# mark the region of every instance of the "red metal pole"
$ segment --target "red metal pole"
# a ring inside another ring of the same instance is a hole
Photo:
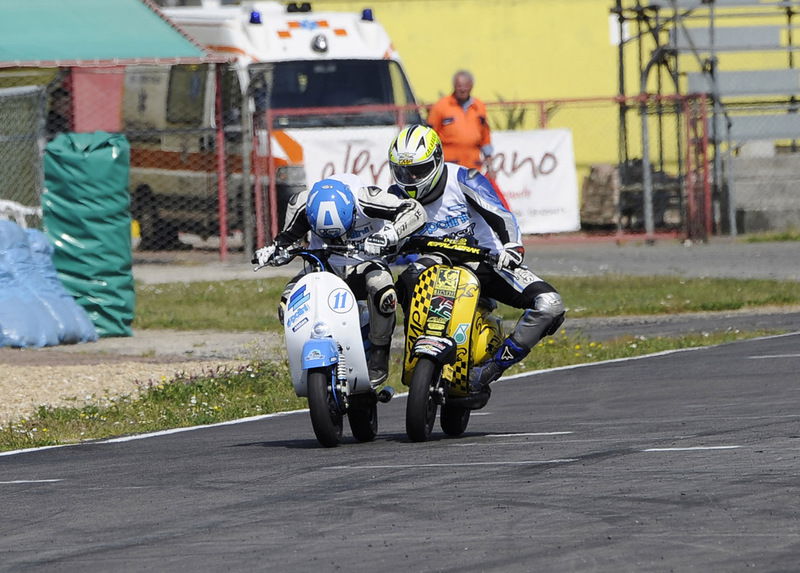
[[[692,163],[692,155],[694,151],[694,145],[698,143],[693,132],[693,118],[690,116],[691,110],[687,100],[683,100],[683,110],[686,126],[686,174],[685,183],[686,211],[686,232],[687,238],[693,238],[693,228],[695,223],[694,219],[696,215],[695,198],[695,176]]]
[[[272,142],[272,127],[273,121],[272,110],[268,109],[266,113],[266,118],[267,122],[266,129],[266,135],[267,139],[266,144],[267,154],[269,185],[269,192],[270,228],[271,240],[281,231],[278,225],[277,192],[275,179],[276,175],[276,170],[271,146]]]
[[[703,133],[702,142],[702,147],[704,163],[703,175],[704,179],[705,218],[705,224],[707,236],[711,236],[713,229],[711,186],[709,179],[708,156],[708,120],[707,105],[705,96],[701,96],[701,113]]]
[[[218,199],[219,237],[220,260],[226,261],[228,252],[227,243],[228,229],[226,171],[225,160],[226,156],[223,117],[222,94],[222,64],[216,64],[215,107],[216,141],[215,149],[216,155]]]
[[[254,179],[254,201],[256,224],[256,241],[257,247],[265,245],[264,212],[264,205],[261,181],[262,174],[261,169],[261,161],[263,157],[259,152],[260,142],[259,138],[262,134],[262,130],[256,129],[255,145],[253,147],[252,159]]]

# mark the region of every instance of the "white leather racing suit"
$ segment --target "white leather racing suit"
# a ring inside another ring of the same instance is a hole
[[[380,347],[390,344],[395,321],[395,313],[397,298],[392,275],[384,258],[377,255],[369,255],[363,251],[364,242],[367,237],[383,229],[385,225],[392,225],[400,240],[419,230],[426,220],[425,210],[416,200],[397,197],[375,186],[368,186],[355,174],[336,174],[327,178],[340,181],[349,186],[356,200],[356,213],[354,223],[343,240],[337,239],[335,244],[348,244],[356,247],[363,261],[339,255],[330,256],[330,261],[335,270],[349,285],[357,299],[367,301],[370,314],[370,343]],[[288,204],[283,231],[275,237],[274,242],[279,247],[286,247],[304,239],[311,229],[305,212],[309,189],[293,195]],[[282,296],[281,302],[282,308],[292,287],[303,273],[300,273],[289,282]],[[316,234],[310,233],[309,248],[319,248],[325,243]]]
[[[431,236],[473,239],[478,246],[488,248],[498,254],[506,243],[521,243],[521,232],[513,214],[503,206],[490,182],[477,171],[451,163],[445,163],[445,170],[439,181],[422,200],[428,220],[416,234]],[[497,269],[485,263],[470,263],[481,283],[482,292],[500,302],[525,310],[510,336],[505,340],[499,356],[506,356],[504,367],[519,361],[545,336],[555,333],[563,321],[564,311],[562,300],[556,289],[522,265],[512,269]],[[415,279],[423,270],[436,262],[436,256],[424,255],[403,271],[397,282],[398,296],[402,307],[407,310]],[[399,187],[391,186],[389,192],[403,194]]]

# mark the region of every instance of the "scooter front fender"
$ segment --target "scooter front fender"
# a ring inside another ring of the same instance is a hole
[[[420,335],[414,343],[413,352],[414,356],[424,355],[434,359],[439,365],[452,364],[456,359],[456,344],[451,338],[429,335]]]
[[[339,355],[337,346],[333,339],[327,338],[322,339],[314,339],[306,341],[303,346],[301,364],[303,370],[308,370],[314,368],[327,367],[338,362]]]

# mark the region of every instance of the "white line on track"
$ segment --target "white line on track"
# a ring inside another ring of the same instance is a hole
[[[659,357],[677,353],[690,352],[710,348],[711,347],[697,347],[669,350],[638,356],[607,360],[595,362],[591,362],[539,370],[528,371],[502,377],[497,381],[507,381],[515,379],[554,372],[578,369],[593,366],[603,365],[633,361],[649,358]]]
[[[144,434],[134,435],[102,440],[93,443],[107,444],[108,443],[119,443],[154,437],[179,433],[201,429],[225,426],[272,418],[285,416],[298,413],[308,412],[308,408],[302,410],[298,410],[261,415],[211,424],[196,426],[177,428]]]
[[[26,484],[49,483],[53,483],[63,481],[62,479],[43,479],[39,480],[18,480],[4,481],[0,481],[0,485]]]
[[[564,459],[540,460],[507,461],[489,462],[471,462],[449,463],[380,465],[357,465],[335,466],[328,466],[320,469],[324,470],[374,469],[400,469],[423,468],[461,467],[482,466],[532,465],[553,464],[574,462],[578,459],[569,458]]]
[[[527,437],[537,437],[560,436],[572,434],[574,432],[568,431],[554,431],[552,432],[509,433],[505,434],[487,434],[481,437],[490,438],[504,438]],[[534,445],[544,443],[540,440],[530,441],[522,441],[518,440],[510,441],[499,441],[491,440],[491,447],[505,445],[518,446],[527,444]],[[462,442],[455,442],[447,445],[451,447],[467,447],[478,448],[487,446],[487,441],[466,441]]]
[[[309,409],[301,409],[287,412],[283,412],[239,419],[213,424],[194,426],[104,440],[82,442],[78,444],[67,444],[0,452],[0,456],[7,456],[48,449],[87,444],[94,444],[117,443],[144,439],[177,433],[221,426],[231,425],[305,412]],[[622,362],[632,361],[662,356],[677,353],[701,350],[713,346],[706,346],[664,351],[640,356],[579,364],[553,368],[523,372],[503,377],[498,381],[505,381],[548,373]],[[754,338],[748,341],[764,340],[797,335],[797,332]],[[482,413],[476,412],[471,415],[489,415],[490,412]],[[406,396],[407,393],[395,395],[395,398]]]
[[[554,431],[550,432],[541,432],[519,433],[492,434],[490,434],[483,436],[488,438],[503,437],[535,436],[545,436],[566,435],[574,433],[570,431]]]
[[[274,413],[255,416],[222,422],[211,424],[178,428],[160,431],[103,440],[94,440],[71,444],[66,444],[50,446],[46,446],[38,448],[29,448],[4,452],[0,452],[0,456],[9,456],[24,453],[41,451],[51,449],[77,446],[91,444],[98,444],[119,443],[197,430],[201,429],[232,425],[301,413],[308,412],[308,409],[290,411]]]
[[[56,445],[22,449],[10,451],[0,452],[0,457],[13,455],[30,452],[36,452],[51,449],[70,447],[79,445],[81,444],[63,444],[61,445]]]
[[[680,353],[691,352],[712,348],[718,345],[695,347],[662,351],[633,357],[628,357],[595,362],[590,362],[547,369],[522,372],[500,378],[499,381],[507,381],[519,378],[540,375],[548,373],[582,368],[594,366],[634,361]],[[783,338],[800,334],[800,331],[776,335],[772,335],[747,339],[746,342],[758,341]]]
[[[671,452],[694,451],[721,450],[728,450],[741,448],[743,446],[735,445],[728,446],[713,446],[683,447],[661,448],[650,448],[642,450],[642,452]]]
[[[800,358],[800,353],[792,353],[790,354],[764,355],[755,355],[746,357],[749,359],[767,359],[790,358]]]

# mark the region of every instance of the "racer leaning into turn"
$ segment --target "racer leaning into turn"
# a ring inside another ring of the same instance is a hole
[[[470,263],[481,284],[481,290],[499,302],[525,310],[522,316],[491,358],[473,368],[470,374],[470,388],[473,393],[489,392],[489,384],[500,377],[507,368],[523,359],[541,339],[556,332],[564,320],[565,310],[561,297],[554,287],[533,273],[523,264],[524,254],[520,229],[513,214],[503,207],[490,182],[476,170],[444,161],[441,142],[436,132],[427,126],[411,125],[403,128],[389,146],[389,162],[395,183],[388,191],[415,199],[423,205],[428,219],[418,234],[437,237],[468,238],[478,246],[487,248],[499,257],[496,267],[483,263]],[[416,280],[420,273],[439,261],[435,255],[423,255],[401,273],[396,284],[399,301],[403,309],[407,310]]]
[[[310,189],[293,195],[288,204],[283,230],[274,238],[273,243],[256,250],[252,262],[260,266],[268,264],[277,266],[288,263],[290,258],[286,253],[287,248],[303,240],[310,230],[309,248],[318,249],[325,245],[354,246],[358,259],[342,255],[332,255],[329,260],[335,270],[349,285],[357,299],[367,301],[370,319],[369,340],[371,344],[368,361],[370,381],[373,387],[383,383],[387,379],[391,338],[395,324],[397,298],[392,274],[386,261],[381,255],[404,238],[421,228],[427,219],[421,204],[412,198],[399,198],[375,186],[365,184],[357,175],[346,173],[333,175],[314,184]],[[279,317],[282,322],[288,296],[293,286],[305,272],[301,272],[288,283],[281,297]]]

